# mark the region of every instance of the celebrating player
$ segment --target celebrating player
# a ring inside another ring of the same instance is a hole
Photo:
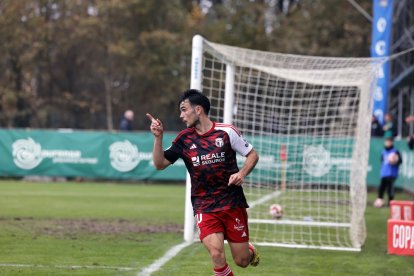
[[[191,199],[199,230],[199,237],[209,253],[214,267],[214,274],[224,276],[233,274],[226,261],[224,249],[224,240],[228,241],[234,261],[238,266],[245,267],[249,265],[257,266],[259,262],[259,255],[255,248],[249,241],[248,221],[246,209],[248,205],[242,189],[244,178],[252,171],[258,160],[258,155],[251,145],[245,140],[234,126],[211,121],[208,116],[210,105],[208,98],[195,88],[184,92],[179,102],[180,117],[187,127],[185,130],[181,131],[168,149],[164,151],[162,147],[162,141],[164,128],[162,122],[151,115],[146,114],[151,121],[150,129],[154,136],[153,159],[155,167],[160,170],[172,164],[179,158],[183,159],[191,178]],[[239,170],[236,159],[236,152],[247,157],[243,167]]]

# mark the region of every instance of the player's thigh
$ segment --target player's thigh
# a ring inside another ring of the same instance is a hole
[[[224,234],[221,232],[217,232],[219,233],[212,233],[203,238],[202,242],[209,252],[213,253],[214,252],[224,252]]]

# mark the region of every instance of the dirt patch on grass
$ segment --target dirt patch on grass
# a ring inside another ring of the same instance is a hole
[[[121,220],[114,220],[108,221],[104,220],[84,219],[45,219],[23,218],[12,218],[14,219],[9,219],[11,223],[20,228],[33,230],[38,234],[58,236],[63,235],[75,235],[84,233],[87,234],[117,234],[140,233],[179,233],[183,232],[183,225],[179,224],[165,224],[155,225],[147,224],[143,225],[138,223],[138,222],[120,219]],[[4,222],[5,219],[0,219]]]
[[[135,222],[124,220],[111,221],[89,220],[66,219],[64,220],[54,220],[49,227],[44,227],[43,229],[46,234],[58,234],[59,232],[74,233],[82,233],[105,234],[139,233],[171,233],[182,232],[183,226],[181,225],[170,224],[156,225],[140,225]]]

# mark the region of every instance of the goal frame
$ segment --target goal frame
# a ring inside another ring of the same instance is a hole
[[[235,66],[227,60],[223,59],[222,61],[225,66],[225,80],[224,95],[223,122],[229,124],[233,123],[235,85],[234,86],[235,76]],[[192,40],[191,75],[191,81],[190,88],[202,91],[202,83],[203,79],[202,72],[204,49],[203,51],[204,38],[199,35],[195,35]],[[185,205],[184,240],[188,242],[194,241],[195,237],[195,220],[191,200],[191,181],[187,172],[186,182]],[[292,244],[260,242],[255,244],[265,246],[273,246],[293,248],[305,248],[331,250],[350,251],[360,251],[364,240],[360,241],[352,241],[352,247],[316,246],[312,245],[298,244]],[[351,166],[351,183],[353,178],[360,179],[360,169],[358,169],[359,163],[354,161],[361,158],[354,158],[359,149],[369,146],[369,139],[360,139],[366,136],[367,128],[357,127],[355,135],[356,142],[355,143],[356,147],[354,151]],[[361,90],[359,108],[363,105],[372,107],[372,102],[370,96],[369,90],[371,90],[370,84],[373,78],[367,76],[367,85],[358,86]],[[351,231],[361,231],[356,227],[352,227],[357,223],[365,223],[363,213],[362,215],[363,221],[360,220],[361,215],[353,212],[365,212],[365,210],[356,210],[352,209],[351,219],[350,223],[339,223],[338,227],[347,227]],[[282,222],[266,220],[260,221],[256,219],[250,219],[249,223],[267,223],[271,224],[280,223],[296,223],[293,221]],[[358,112],[357,125],[362,126],[366,125],[367,118],[364,118],[364,114]],[[350,187],[351,201],[353,200],[352,194],[361,193],[360,189],[355,190],[352,184]],[[315,226],[330,227],[332,223],[315,224]],[[361,161],[368,162],[367,157],[365,159]],[[367,200],[365,195],[361,200]],[[309,223],[303,222],[302,223],[309,225]]]

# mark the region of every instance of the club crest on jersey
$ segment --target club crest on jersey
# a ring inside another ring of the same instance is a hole
[[[223,138],[216,138],[215,141],[215,145],[218,147],[223,147],[224,145],[224,143]]]

